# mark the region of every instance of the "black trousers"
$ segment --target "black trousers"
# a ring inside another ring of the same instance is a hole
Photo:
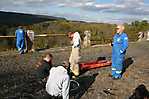
[[[48,94],[45,96],[45,99],[63,99],[62,96],[52,96]]]
[[[50,96],[50,99],[64,99],[60,96]]]

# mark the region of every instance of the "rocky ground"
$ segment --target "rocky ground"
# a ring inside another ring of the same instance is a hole
[[[128,99],[132,94],[136,87],[137,87],[141,84],[144,84],[147,89],[149,89],[149,82],[148,84],[149,78],[149,59],[148,61],[149,55],[149,42],[138,42],[134,43],[130,43],[129,46],[126,57],[125,64],[125,68],[126,68],[124,73],[122,79],[117,80],[113,80],[110,76],[110,66],[108,67],[98,68],[87,71],[81,74],[81,75],[75,80],[79,82],[80,86],[79,90],[72,95],[71,98],[82,99]],[[44,95],[44,88],[43,83],[39,82],[34,75],[34,74],[36,70],[35,65],[44,53],[49,52],[53,54],[54,58],[54,64],[56,65],[61,64],[62,61],[67,60],[68,60],[71,49],[71,48],[60,48],[56,49],[52,49],[36,51],[35,53],[29,53],[21,55],[19,55],[14,51],[0,52],[0,99],[45,99],[41,97]],[[82,49],[81,52],[81,62],[85,62],[88,61],[95,60],[99,57],[104,57],[109,60],[111,57],[111,47],[106,45],[107,46],[94,46],[87,48]]]

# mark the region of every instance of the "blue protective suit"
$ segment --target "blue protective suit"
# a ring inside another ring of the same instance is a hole
[[[23,29],[17,29],[16,32],[16,46],[19,52],[22,53],[24,51],[25,43],[25,33]]]
[[[113,38],[113,42],[112,53],[112,77],[117,78],[121,78],[122,76],[123,64],[125,56],[126,50],[128,47],[128,38],[127,34],[123,32],[123,33],[120,34],[116,33]]]

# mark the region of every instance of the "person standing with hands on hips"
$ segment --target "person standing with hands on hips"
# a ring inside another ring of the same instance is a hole
[[[114,79],[118,79],[122,77],[123,63],[125,58],[126,50],[128,47],[128,37],[126,33],[124,31],[124,26],[122,25],[117,25],[116,32],[113,38],[112,49],[112,78]]]

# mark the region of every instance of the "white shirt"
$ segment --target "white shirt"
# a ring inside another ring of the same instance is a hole
[[[68,76],[67,71],[63,66],[60,66],[56,67],[52,67],[50,71],[50,72],[46,85],[46,90],[50,95],[55,96],[62,96],[63,98],[64,99],[69,99],[69,95],[70,81],[69,74]]]
[[[72,40],[73,44],[72,47],[75,48],[76,47],[80,47],[81,40],[80,35],[78,32],[75,32]]]

